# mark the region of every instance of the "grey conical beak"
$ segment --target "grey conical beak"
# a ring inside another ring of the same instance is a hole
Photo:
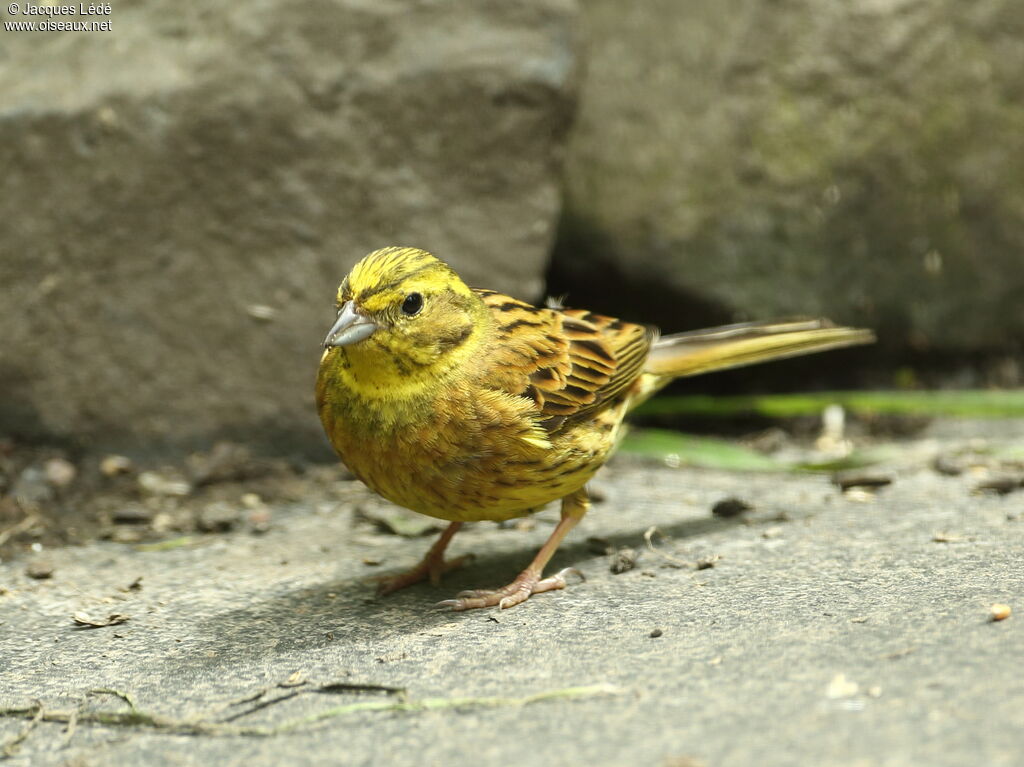
[[[366,339],[377,329],[377,325],[357,311],[353,302],[349,301],[343,305],[334,324],[330,329],[324,341],[324,348],[350,345]]]

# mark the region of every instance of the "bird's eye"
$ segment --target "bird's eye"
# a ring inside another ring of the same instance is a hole
[[[409,316],[414,316],[422,309],[423,301],[422,294],[415,292],[406,296],[402,305],[402,312]]]

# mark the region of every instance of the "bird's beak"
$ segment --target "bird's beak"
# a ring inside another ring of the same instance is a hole
[[[325,348],[351,345],[366,339],[377,329],[377,325],[356,310],[353,301],[349,301],[342,306],[336,321],[330,329],[324,341]]]

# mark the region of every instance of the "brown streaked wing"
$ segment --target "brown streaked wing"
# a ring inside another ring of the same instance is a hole
[[[553,430],[566,421],[592,412],[621,392],[639,376],[656,333],[654,329],[582,311],[540,308],[498,293],[477,291],[495,315],[500,342],[488,371],[488,379],[505,391],[533,398],[546,427]]]

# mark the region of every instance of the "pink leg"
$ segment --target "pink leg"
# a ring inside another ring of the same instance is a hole
[[[385,595],[428,579],[434,585],[439,585],[443,574],[464,564],[473,558],[471,554],[446,561],[443,553],[454,535],[462,527],[463,522],[451,522],[431,547],[421,562],[410,570],[393,576],[383,576],[378,579],[377,595]]]
[[[534,594],[566,587],[566,575],[574,574],[582,578],[582,574],[574,568],[566,568],[547,578],[542,577],[543,570],[567,534],[585,515],[590,505],[585,489],[581,489],[563,499],[561,520],[528,567],[511,584],[495,590],[474,590],[461,592],[454,598],[437,603],[436,607],[445,607],[456,611],[495,606],[504,609],[519,604]]]

